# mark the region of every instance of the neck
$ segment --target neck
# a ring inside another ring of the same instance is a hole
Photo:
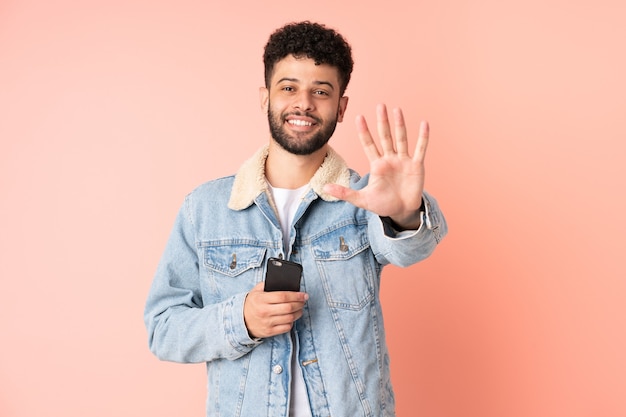
[[[273,141],[270,140],[269,151],[265,167],[265,174],[268,181],[273,187],[291,189],[295,189],[303,186],[308,183],[323,162],[328,150],[326,146],[312,154],[308,155],[298,155],[292,154],[286,151]]]

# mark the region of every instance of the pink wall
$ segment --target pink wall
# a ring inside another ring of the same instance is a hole
[[[4,0],[0,1],[0,416],[201,416],[206,392],[204,366],[161,363],[149,353],[141,315],[146,292],[183,195],[204,180],[233,172],[245,157],[267,140],[265,120],[258,103],[258,88],[262,83],[261,51],[269,32],[285,22],[307,18],[322,21],[342,31],[353,44],[356,64],[346,119],[337,132],[333,143],[361,173],[368,169],[351,122],[359,112],[372,119],[376,102],[403,107],[414,135],[421,117],[431,122],[427,188],[437,196],[449,219],[450,234],[431,259],[407,270],[387,269],[383,290],[399,415],[439,417],[616,417],[626,415],[626,270],[624,266],[626,113],[625,5],[618,0],[432,1],[395,0],[379,2],[321,0],[314,3],[280,2]]]

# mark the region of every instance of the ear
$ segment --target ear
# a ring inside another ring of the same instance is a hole
[[[344,117],[348,102],[349,98],[350,97],[344,96],[340,98],[339,103],[338,115],[337,122],[342,122]]]
[[[265,87],[260,87],[259,90],[259,95],[261,108],[265,114],[268,112],[269,98],[269,90]]]

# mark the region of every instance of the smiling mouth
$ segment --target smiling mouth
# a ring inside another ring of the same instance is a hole
[[[283,117],[284,122],[293,127],[298,128],[307,128],[322,124],[321,123],[321,120],[314,116],[306,112],[293,112],[285,115]]]
[[[299,126],[303,127],[312,126],[313,124],[312,122],[304,121],[306,120],[294,119],[289,119],[291,120],[287,120],[287,123],[294,126]]]

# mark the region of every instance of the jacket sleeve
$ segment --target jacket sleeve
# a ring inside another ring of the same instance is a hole
[[[236,359],[250,352],[259,342],[250,338],[244,322],[243,309],[246,293],[238,294],[219,303],[207,305],[203,305],[199,276],[199,260],[195,242],[195,234],[188,207],[190,198],[188,196],[178,215],[152,283],[144,310],[144,320],[148,333],[150,350],[161,360],[188,363],[206,362],[219,358]]]
[[[435,199],[424,191],[423,196],[425,209],[421,214],[422,223],[419,229],[414,231],[405,231],[398,233],[392,229],[390,225],[382,221],[380,217],[372,213],[368,229],[369,238],[373,252],[378,262],[383,265],[390,264],[402,267],[407,267],[424,259],[431,255],[440,241],[444,238],[448,230],[446,221]]]

